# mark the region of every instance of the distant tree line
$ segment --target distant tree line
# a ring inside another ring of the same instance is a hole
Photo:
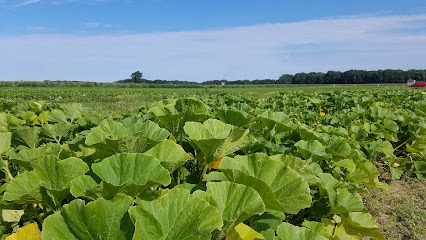
[[[244,84],[364,84],[387,83],[404,83],[409,79],[413,79],[419,81],[424,81],[426,73],[426,70],[407,70],[409,71],[385,69],[387,70],[368,71],[364,70],[351,70],[343,72],[337,71],[328,71],[327,73],[317,72],[290,74],[283,74],[276,80],[272,79],[254,80],[239,80],[233,81],[219,80],[207,81],[202,84],[212,85],[225,83],[226,84],[233,84],[237,85]]]
[[[420,81],[424,81],[426,72],[426,70],[407,70],[409,71],[385,69],[387,70],[368,71],[362,70],[351,70],[343,72],[337,71],[329,71],[326,73],[317,72],[305,73],[298,73],[294,75],[287,74],[283,74],[277,81],[278,84],[363,84],[386,83],[405,83],[408,79],[412,79]]]
[[[259,85],[282,84],[353,84],[404,83],[409,79],[413,79],[419,81],[424,81],[426,77],[426,70],[406,70],[408,71],[387,69],[385,70],[370,71],[362,70],[351,70],[343,72],[337,71],[328,71],[327,73],[317,72],[290,74],[283,74],[277,79],[235,80],[236,81],[220,80],[214,80],[206,81],[201,83],[176,80],[150,80],[143,78],[143,74],[139,71],[132,73],[129,79],[120,80],[113,83],[97,82],[65,81],[58,80],[54,81],[46,80],[41,82],[29,81],[7,81],[0,82],[0,87],[115,87],[132,88],[136,87],[145,88],[199,88],[207,85],[211,86],[218,85]]]
[[[424,81],[426,72],[426,70],[406,70],[408,71],[387,69],[385,70],[370,71],[362,70],[351,70],[343,72],[337,71],[328,71],[327,73],[317,72],[290,74],[283,74],[277,79],[235,80],[236,81],[220,80],[212,80],[201,83],[203,85],[250,85],[273,84],[364,84],[387,83],[405,83],[408,79],[412,79],[420,81]],[[117,83],[133,83],[156,84],[200,84],[195,82],[182,81],[176,80],[172,81],[162,80],[149,80],[142,78],[142,73],[138,72],[132,73],[131,78],[117,81]]]

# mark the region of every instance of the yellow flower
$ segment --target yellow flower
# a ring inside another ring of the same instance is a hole
[[[395,167],[397,167],[401,165],[395,162],[392,166]]]
[[[321,111],[320,114],[321,116],[325,116],[326,114],[326,113]]]

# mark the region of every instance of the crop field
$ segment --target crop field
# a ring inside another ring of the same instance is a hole
[[[191,89],[163,88],[0,88],[0,156],[2,164],[0,195],[0,239],[84,240],[88,239],[153,240],[207,239],[248,240],[255,239],[278,240],[426,239],[425,179],[426,171],[426,90],[395,86],[304,86],[299,87],[195,88]]]

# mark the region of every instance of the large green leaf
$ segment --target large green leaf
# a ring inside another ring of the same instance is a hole
[[[388,185],[385,183],[379,182],[378,178],[379,174],[375,166],[370,162],[363,162],[357,161],[356,163],[357,167],[355,171],[351,172],[347,175],[347,179],[355,182],[364,184],[371,187],[386,190],[388,190]]]
[[[317,182],[317,178],[314,173],[312,167],[304,160],[300,158],[290,155],[279,154],[277,155],[270,156],[271,159],[274,160],[282,162],[284,165],[289,167],[299,173],[303,178],[309,185],[315,185]]]
[[[40,183],[39,183],[42,187],[46,188],[55,201],[55,203],[59,205],[62,200],[70,193],[71,181],[76,178],[85,174],[89,169],[87,165],[83,160],[76,158],[69,158],[64,160],[60,160],[55,157],[51,156],[47,156],[39,162],[37,166],[33,171],[37,173]]]
[[[52,124],[46,124],[41,128],[41,132],[47,136],[51,138],[57,142],[60,143],[62,138],[71,131],[73,127],[71,123],[65,122],[60,122],[62,123]]]
[[[190,194],[188,190],[182,189],[172,189],[164,196],[157,200],[151,201],[142,201],[140,206],[135,207],[130,210],[131,214],[135,220],[135,233],[134,240],[170,240],[193,239],[210,239],[212,231],[222,227],[222,220],[216,208],[212,206],[207,202],[197,197]]]
[[[0,132],[0,155],[5,152],[10,147],[11,141],[12,133],[8,132]]]
[[[87,175],[83,175],[83,176],[78,177],[71,181],[71,186],[70,190],[71,194],[75,197],[81,197],[86,198],[92,200],[96,200],[97,198],[102,196],[102,188],[92,177]]]
[[[236,151],[249,142],[249,138],[248,136],[249,130],[246,130],[227,124],[215,119],[207,119],[204,123],[192,122],[187,122],[183,128],[190,138],[201,150],[205,154],[208,165],[209,164],[216,160]]]
[[[144,154],[150,155],[154,157],[160,161],[161,165],[167,169],[171,173],[186,162],[190,158],[190,154],[185,152],[185,151],[181,146],[170,140],[165,140],[160,143],[156,145]]]
[[[15,131],[16,137],[17,135],[16,140],[22,143],[31,148],[35,148],[38,147],[40,141],[39,134],[41,130],[39,127],[20,127]]]
[[[268,211],[259,216],[254,218],[255,220],[252,225],[253,229],[263,235],[264,238],[268,240],[274,240],[275,236],[275,232],[280,224],[285,220],[285,214],[281,212],[277,211]]]
[[[357,231],[360,235],[373,237],[377,240],[384,240],[385,238],[381,235],[379,227],[378,227],[376,222],[369,212],[352,212],[342,216],[342,222],[346,222],[351,228]]]
[[[7,153],[9,157],[9,161],[15,163],[28,170],[31,170],[35,168],[40,160],[41,160],[47,155],[58,155],[58,154],[61,150],[61,145],[52,143],[49,143],[45,145],[47,146],[31,149],[33,148],[21,148],[19,152],[17,152],[13,149]]]
[[[301,140],[294,144],[295,145],[304,158],[311,161],[318,161],[331,158],[331,154],[326,153],[326,147],[324,146],[317,140],[309,141]]]
[[[250,123],[252,121],[253,117],[247,113],[243,111],[233,108],[221,107],[216,109],[217,112],[220,120],[226,123],[236,126],[240,127],[244,127]]]
[[[207,185],[207,194],[210,198],[209,202],[218,209],[219,213],[222,217],[224,224],[220,232],[219,230],[214,232],[213,239],[222,239],[236,226],[250,217],[256,214],[261,214],[265,211],[265,207],[261,197],[253,188],[243,185],[230,182],[209,182]]]
[[[313,231],[310,229],[303,227],[298,227],[285,222],[278,227],[277,234],[277,240],[326,240],[326,238]]]
[[[356,193],[350,193],[346,187],[346,183],[340,182],[336,179],[329,173],[320,173],[318,175],[321,180],[320,183],[320,190],[324,189],[327,193],[330,202],[331,208],[331,213],[339,214],[340,213],[346,213],[354,211],[361,211],[365,209],[360,195]]]
[[[88,146],[93,145],[104,142],[106,139],[111,140],[118,140],[127,136],[130,134],[130,129],[124,127],[122,123],[118,122],[115,122],[112,118],[108,118],[108,119],[103,120],[97,127],[93,128],[86,138],[85,142]]]
[[[24,172],[23,174],[19,175],[11,180],[7,186],[5,192],[3,196],[3,200],[16,202],[17,203],[38,203],[42,201],[42,197],[40,191],[40,179],[37,173],[33,171],[29,172]]]
[[[85,143],[90,146],[94,146],[100,153],[101,151],[103,157],[107,157],[119,152],[144,152],[168,137],[169,133],[168,131],[160,127],[155,123],[149,120],[145,122],[137,122],[130,126],[124,126],[123,123],[114,121],[110,118],[109,118],[102,121],[97,127],[93,128],[86,138]]]
[[[336,222],[329,219],[322,219],[325,228],[333,240],[358,240],[362,239],[362,236],[367,236],[372,237],[378,240],[383,240],[385,239],[381,234],[376,222],[371,215],[367,212],[352,212],[350,213],[342,214],[339,222]]]
[[[309,187],[307,183],[297,172],[286,166],[281,162],[270,159],[266,154],[260,153],[242,156],[237,156],[233,158],[226,157],[221,161],[220,168],[231,181],[251,187],[259,193],[263,200],[267,209],[281,211],[288,213],[296,214],[299,210],[310,206],[312,200]]]
[[[66,104],[62,104],[58,105],[59,109],[53,109],[49,115],[48,120],[50,122],[67,122],[71,123],[82,116],[82,111],[81,113],[82,108],[82,104],[80,103],[64,103]]]
[[[105,159],[101,162],[93,164],[92,167],[93,172],[103,181],[101,185],[107,195],[119,193],[124,193],[133,196],[135,196],[151,187],[161,185],[166,185],[170,184],[171,180],[169,173],[160,163],[157,159],[149,155],[137,153],[120,153]]]
[[[124,139],[125,143],[124,149],[119,149],[123,152],[125,151],[132,152],[144,152],[152,147],[158,143],[164,140],[168,137],[170,133],[166,129],[159,127],[155,122],[149,121],[135,123],[135,125],[131,127],[131,135]]]
[[[207,119],[209,114],[207,107],[203,102],[194,99],[188,98],[186,99],[179,99],[174,103],[164,106],[158,106],[150,108],[149,112],[155,115],[157,120],[164,124],[167,129],[171,131],[174,137],[179,136],[182,132],[184,124],[188,121],[203,121]]]
[[[63,206],[62,210],[46,218],[43,223],[42,239],[47,240],[72,240],[76,239],[81,240],[102,240],[106,239],[129,240],[133,237],[134,227],[127,211],[134,201],[131,197],[123,195],[118,195],[111,199],[100,198],[85,205],[84,201],[77,199],[68,204]]]
[[[296,129],[297,126],[293,123],[289,117],[289,116],[282,112],[269,112],[267,111],[262,113],[259,117],[259,118],[266,127],[271,131],[272,135],[273,135],[287,131],[291,131]]]

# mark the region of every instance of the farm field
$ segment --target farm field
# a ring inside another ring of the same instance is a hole
[[[324,239],[426,239],[425,179],[426,175],[426,89],[413,89],[401,86],[301,86],[291,87],[275,86],[271,87],[217,88],[135,88],[0,88],[0,154],[2,165],[0,196],[1,219],[0,232],[2,238],[19,239],[30,234],[35,239],[281,239],[319,240]]]

